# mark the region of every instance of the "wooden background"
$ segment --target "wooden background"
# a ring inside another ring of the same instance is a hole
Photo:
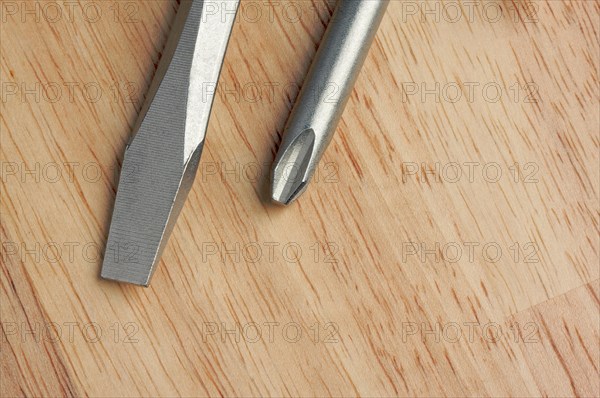
[[[2,187],[1,386],[2,396],[508,396],[599,396],[599,240],[598,236],[599,144],[599,3],[595,1],[500,1],[448,2],[392,1],[334,139],[308,192],[290,208],[271,207],[265,200],[268,172],[289,110],[333,10],[334,1],[256,2],[243,0],[224,65],[199,173],[150,288],[127,286],[98,279],[123,152],[177,8],[177,1],[1,1],[0,41]]]

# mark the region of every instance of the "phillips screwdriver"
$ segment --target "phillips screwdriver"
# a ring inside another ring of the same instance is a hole
[[[281,144],[272,168],[271,181],[271,198],[276,203],[286,205],[290,204],[304,192],[322,156],[334,133],[388,5],[389,0],[340,0],[337,5],[285,127]]]

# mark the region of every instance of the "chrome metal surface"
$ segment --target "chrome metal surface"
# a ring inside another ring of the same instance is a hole
[[[148,286],[153,273],[194,180],[202,150],[216,86],[238,6],[240,0],[203,1],[199,0],[182,0],[177,13],[176,19],[144,106],[134,129],[135,134],[126,149],[101,274],[103,278],[140,285]]]
[[[286,205],[291,203],[303,193],[334,133],[389,2],[388,0],[340,0],[329,24],[286,125],[282,141],[272,171],[272,182],[271,197],[274,202]]]

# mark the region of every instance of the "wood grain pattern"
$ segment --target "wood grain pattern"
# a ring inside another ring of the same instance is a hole
[[[450,2],[392,1],[337,132],[307,193],[289,209],[266,204],[267,173],[293,100],[333,10],[334,1],[242,2],[220,81],[199,173],[150,288],[144,289],[98,279],[123,151],[178,6],[176,1],[79,1],[70,5],[49,0],[20,2],[2,0],[0,20],[1,146],[2,159],[1,394],[7,396],[599,396],[599,227],[598,223],[599,157],[599,3],[595,1],[520,1]]]

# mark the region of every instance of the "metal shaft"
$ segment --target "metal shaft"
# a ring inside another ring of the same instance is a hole
[[[285,127],[282,143],[278,152],[272,172],[272,188],[271,195],[274,202],[286,205],[292,202],[303,193],[335,131],[389,2],[388,0],[340,0],[326,30],[325,34]]]
[[[196,175],[214,97],[214,90],[206,88],[216,86],[239,2],[235,0],[223,0],[216,2],[197,0],[182,0],[162,59],[135,128],[135,135],[126,149],[101,274],[103,278],[147,286],[164,249]]]

